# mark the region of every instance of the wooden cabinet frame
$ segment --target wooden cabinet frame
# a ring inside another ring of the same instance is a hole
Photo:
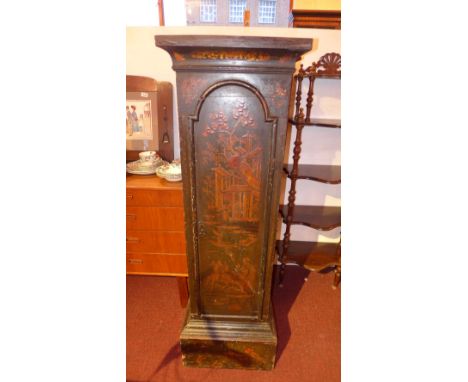
[[[156,35],[156,44],[170,53],[176,73],[182,169],[190,299],[181,338],[183,361],[185,366],[260,369],[272,370],[275,360],[277,339],[271,304],[271,288],[282,166],[288,117],[288,106],[292,77],[297,59],[311,48],[312,40],[305,39],[259,37]]]

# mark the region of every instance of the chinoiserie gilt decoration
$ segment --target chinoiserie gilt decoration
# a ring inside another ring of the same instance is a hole
[[[311,49],[311,39],[223,36],[199,36],[161,35],[155,37],[156,45],[170,53],[177,78],[179,119],[190,298],[181,337],[183,365],[197,367],[264,369],[269,370],[274,367],[277,339],[271,304],[272,271],[275,260],[275,239],[281,175],[288,116],[288,103],[295,64],[302,54]]]

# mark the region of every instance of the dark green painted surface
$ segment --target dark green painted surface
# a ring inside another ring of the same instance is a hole
[[[190,298],[186,320],[181,335],[181,347],[185,366],[258,369],[271,370],[274,366],[277,340],[271,305],[271,288],[278,211],[291,82],[296,60],[311,48],[312,40],[262,37],[182,36],[155,36],[156,45],[170,52],[177,75],[177,93],[178,105]]]

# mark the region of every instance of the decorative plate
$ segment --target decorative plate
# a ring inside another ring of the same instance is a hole
[[[132,174],[141,175],[148,175],[155,174],[158,167],[159,167],[168,163],[164,161],[163,161],[159,159],[159,160],[154,161],[152,166],[142,165],[142,162],[139,160],[132,162],[128,163],[126,167],[127,172]]]

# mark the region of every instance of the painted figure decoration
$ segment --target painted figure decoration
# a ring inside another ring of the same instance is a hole
[[[215,201],[214,209],[223,213],[223,220],[231,222],[240,221],[258,221],[258,214],[257,210],[259,203],[260,184],[259,180],[260,170],[260,163],[259,156],[261,151],[251,131],[257,127],[248,113],[245,102],[241,101],[231,115],[234,120],[233,126],[228,126],[226,117],[222,111],[211,115],[211,122],[201,135],[205,136],[217,134],[218,150],[212,150],[217,165],[212,169],[214,181]]]
[[[184,179],[184,209],[186,229],[190,301],[180,338],[182,359],[185,366],[271,370],[274,366],[278,342],[271,302],[275,238],[286,133],[287,127],[289,90],[297,59],[312,47],[310,39],[247,36],[173,35],[155,35],[155,45],[167,51],[172,57],[173,68],[176,72],[182,167]],[[192,93],[189,97],[184,89]]]
[[[206,235],[201,235],[200,243],[208,257],[202,261],[203,267],[202,284],[206,292],[203,305],[207,312],[215,313],[225,308],[232,314],[246,314],[254,309],[255,292],[258,276],[255,270],[258,266],[258,238],[261,202],[262,154],[258,126],[250,112],[245,97],[239,96],[231,98],[231,105],[209,113],[200,132],[199,144],[203,146],[203,155],[199,156],[207,171],[200,175],[202,190],[206,195],[207,205],[201,210],[202,230]]]
[[[151,100],[127,100],[126,105],[126,139],[131,140],[135,140],[152,139],[153,135],[152,129],[151,110]]]

